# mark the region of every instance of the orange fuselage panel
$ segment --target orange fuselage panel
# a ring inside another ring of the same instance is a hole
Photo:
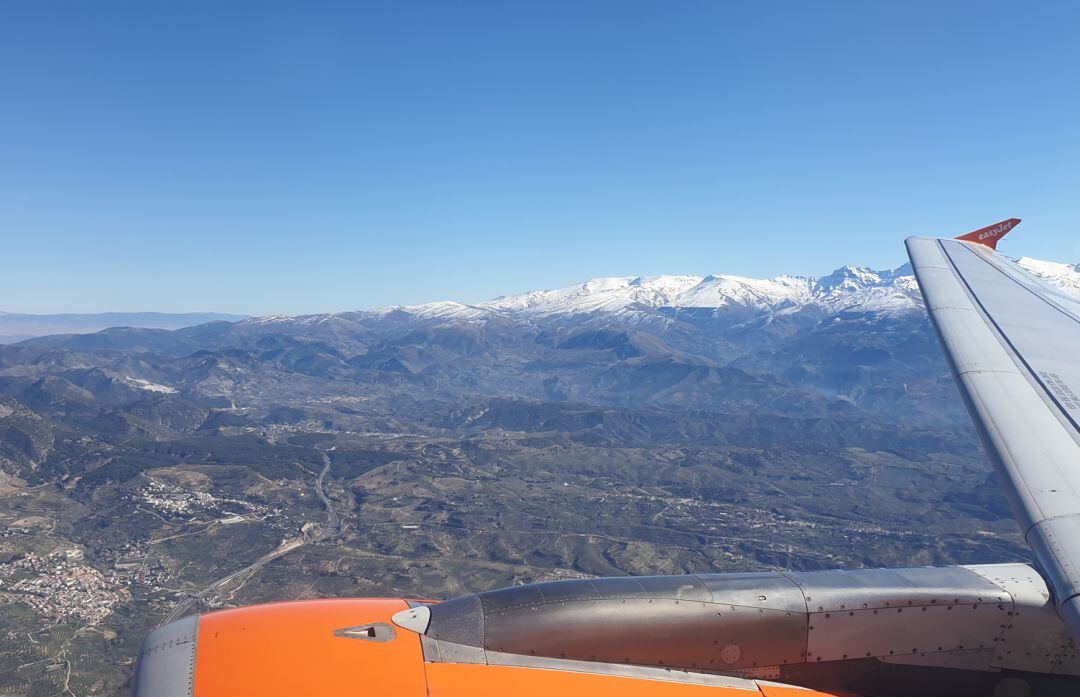
[[[427,693],[419,636],[402,631],[394,641],[378,643],[334,636],[333,630],[373,622],[388,622],[391,615],[409,606],[403,600],[334,599],[260,605],[207,614],[200,617],[195,670],[195,697],[268,697],[366,694],[384,697],[423,697]]]

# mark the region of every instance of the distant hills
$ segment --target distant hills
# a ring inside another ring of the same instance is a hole
[[[35,381],[49,376],[113,401],[119,394],[210,407],[273,408],[340,394],[401,408],[403,399],[472,405],[492,398],[583,403],[607,407],[853,418],[908,424],[967,423],[908,265],[887,272],[846,266],[824,277],[784,276],[763,280],[728,275],[602,278],[561,289],[526,293],[471,305],[447,302],[355,312],[208,322],[172,329],[151,326],[187,324],[215,315],[100,315],[93,322],[119,321],[133,326],[37,337],[0,351],[0,393],[37,404],[78,401],[73,390]],[[1023,267],[1067,290],[1080,293],[1080,267],[1024,258]]]
[[[899,316],[921,308],[921,297],[908,263],[896,269],[882,271],[846,265],[823,277],[782,276],[765,280],[725,274],[704,276],[682,275],[597,278],[559,289],[533,291],[470,304],[450,300],[410,306],[391,306],[374,310],[313,315],[252,317],[219,313],[171,313],[25,314],[0,312],[0,345],[44,337],[49,345],[63,344],[67,337],[123,328],[177,330],[215,322],[238,323],[237,332],[265,333],[275,326],[291,334],[304,328],[343,321],[415,318],[421,320],[466,322],[502,318],[518,320],[568,318],[581,322],[614,320],[640,322],[662,318],[686,320],[706,316],[728,320],[727,324],[767,318],[772,322],[807,313],[817,318],[845,312],[870,313]],[[1080,266],[1021,257],[1018,263],[1032,274],[1070,292],[1080,294]],[[74,339],[73,346],[103,348],[113,340],[103,337],[87,342]],[[224,327],[208,333],[228,332]]]
[[[0,312],[0,344],[10,344],[31,338],[49,335],[91,333],[114,327],[131,327],[165,329],[170,330],[216,321],[232,322],[247,318],[246,316],[217,313],[164,313],[154,312],[124,313],[116,312],[89,314],[29,314]]]

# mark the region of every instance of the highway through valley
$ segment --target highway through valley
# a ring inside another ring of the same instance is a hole
[[[232,581],[248,574],[253,574],[270,562],[308,543],[320,542],[337,532],[340,526],[340,519],[325,491],[325,479],[329,472],[331,463],[329,455],[324,451],[322,455],[324,466],[316,478],[315,491],[327,511],[327,524],[308,538],[298,538],[287,541],[250,564],[219,579],[198,591],[184,597],[161,621],[158,626],[183,617],[191,612],[200,599],[223,588]]]

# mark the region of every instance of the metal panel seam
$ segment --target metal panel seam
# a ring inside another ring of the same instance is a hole
[[[953,266],[955,275],[966,290],[975,306],[980,312],[988,326],[993,328],[992,334],[997,337],[1018,367],[1022,366],[1026,371],[1028,379],[1037,387],[1037,392],[1048,405],[1057,408],[1050,410],[1063,416],[1072,425],[1073,437],[1079,443],[1080,425],[1072,417],[1015,346],[1001,327],[979,299],[963,275],[956,266],[955,262],[940,240],[939,242],[946,257]],[[993,264],[975,255],[982,262],[1037,298],[1041,298],[1029,288],[1018,282]],[[1055,304],[1050,304],[1053,308],[1075,321],[1074,317]]]
[[[197,665],[197,653],[199,634],[200,615],[195,615],[190,663],[188,696],[194,697],[195,685],[195,673]]]
[[[804,661],[808,661],[810,645],[810,622],[811,612],[809,602],[807,599],[806,590],[790,572],[786,571],[779,571],[780,575],[789,580],[798,590],[803,600],[804,605],[806,609],[805,615],[806,621],[804,633],[803,648],[803,655]]]

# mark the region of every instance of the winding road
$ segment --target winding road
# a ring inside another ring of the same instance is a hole
[[[158,627],[188,614],[199,600],[210,593],[218,590],[233,580],[248,573],[254,573],[271,561],[309,543],[320,542],[336,532],[340,525],[340,518],[325,492],[325,478],[331,467],[329,455],[322,451],[324,466],[316,478],[315,490],[327,511],[327,524],[306,540],[301,538],[286,542],[261,557],[251,564],[216,581],[195,593],[186,596],[162,619]]]
[[[317,494],[327,510],[327,526],[315,536],[313,536],[313,540],[316,539],[321,540],[333,533],[337,531],[340,525],[340,519],[327,496],[325,492],[324,484],[324,480],[330,469],[331,463],[329,455],[325,452],[321,452],[322,457],[324,462],[324,466],[317,477],[315,489]]]

